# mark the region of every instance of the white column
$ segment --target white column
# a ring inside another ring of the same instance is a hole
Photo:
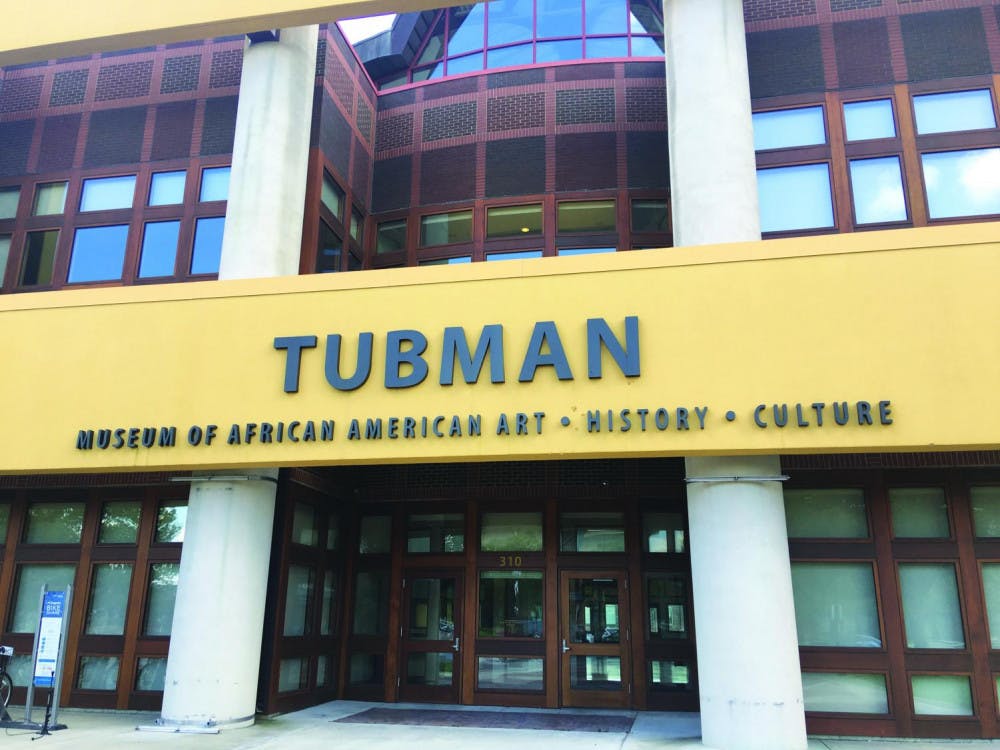
[[[807,746],[782,489],[779,481],[741,481],[733,477],[775,477],[781,472],[778,457],[762,457],[699,457],[686,459],[687,478],[713,480],[690,483],[687,487],[703,745],[721,750],[803,750]],[[664,0],[671,198],[675,246],[760,240],[755,160],[742,0]]]
[[[224,472],[196,477],[191,490],[168,659],[160,724],[171,725],[240,727],[254,723],[278,469],[255,469],[249,472]],[[235,141],[219,278],[228,279],[292,275],[298,272],[304,209],[318,26],[280,30],[280,41],[247,45],[244,57],[235,134]],[[251,481],[217,481],[233,474],[254,477]]]

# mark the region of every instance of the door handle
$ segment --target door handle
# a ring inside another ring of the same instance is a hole
[[[460,639],[459,637],[455,637],[454,642],[452,645],[453,650],[457,652],[460,648]]]
[[[563,653],[568,652],[571,650],[567,643],[566,639],[562,639],[562,651]]]

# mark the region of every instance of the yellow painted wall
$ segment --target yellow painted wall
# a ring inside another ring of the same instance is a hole
[[[0,339],[6,344],[0,384],[0,472],[31,472],[542,458],[994,448],[1000,445],[1000,294],[1000,224],[981,224],[719,246],[332,275],[11,295],[0,298]],[[438,385],[441,330],[460,324],[474,340],[484,324],[504,325],[507,383]],[[585,320],[604,316],[618,331],[629,314],[640,317],[641,377],[626,379],[606,360],[603,380],[586,377]],[[347,441],[349,420],[356,419],[482,414],[482,436]],[[353,343],[361,330],[375,333],[375,364],[370,382],[353,393],[336,391],[324,380],[323,345],[331,332]],[[410,327],[428,335],[430,378],[418,387],[389,391],[382,385],[385,332]],[[226,445],[231,424],[335,419],[333,442]],[[556,321],[576,379],[560,383],[550,368],[542,368],[531,383],[517,383],[521,360],[535,321]],[[176,426],[177,447],[76,450],[78,429]],[[318,335],[320,347],[304,352],[300,392],[283,392],[285,353],[273,349],[275,336]],[[542,432],[518,436],[494,434],[499,414],[545,412]],[[587,410],[610,410],[631,409],[635,426],[628,432],[586,429]],[[858,425],[853,403],[891,401],[891,425]],[[835,426],[828,405],[824,427],[817,427],[810,403],[851,402],[851,424]],[[791,406],[789,426],[760,429],[751,418],[759,403],[772,424],[771,404]],[[676,408],[708,407],[705,429],[676,430]],[[218,424],[219,436],[210,447],[186,445],[188,427]],[[655,429],[652,411],[670,409],[669,429]],[[802,402],[809,427],[796,427],[794,404]],[[638,408],[651,409],[648,431],[638,430]]]

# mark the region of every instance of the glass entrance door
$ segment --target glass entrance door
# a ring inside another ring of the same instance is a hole
[[[629,655],[629,642],[627,573],[620,571],[563,571],[560,576],[561,700],[563,706],[600,707],[630,707],[631,675]]]
[[[440,574],[410,571],[405,578],[399,700],[457,703],[459,699],[462,638],[459,628],[461,623],[462,577],[459,573]]]

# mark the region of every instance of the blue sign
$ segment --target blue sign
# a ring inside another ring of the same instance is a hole
[[[66,591],[47,591],[44,595],[41,609],[39,626],[37,631],[38,643],[37,655],[34,667],[33,681],[35,686],[51,688],[54,684],[65,612]]]

